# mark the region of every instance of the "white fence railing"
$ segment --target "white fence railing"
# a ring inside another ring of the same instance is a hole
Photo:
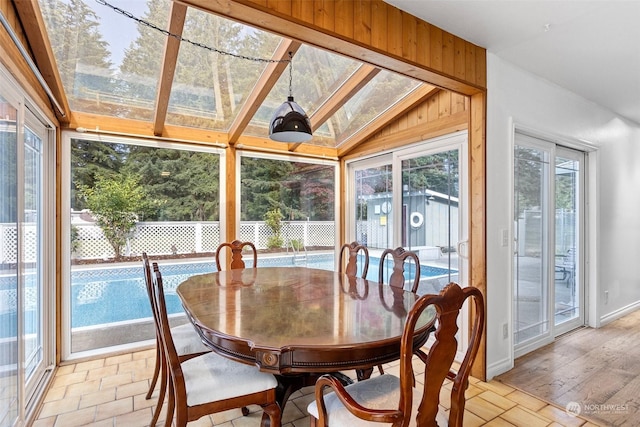
[[[214,252],[220,243],[220,222],[139,222],[128,241],[122,255],[138,255],[145,251],[150,255],[177,254],[209,252]],[[334,246],[335,232],[335,223],[331,221],[285,222],[282,227],[282,235],[285,245],[290,242],[296,240],[306,247],[313,246]],[[89,259],[110,258],[114,256],[113,250],[99,227],[93,224],[73,224],[77,234],[74,255],[75,259]],[[273,234],[270,228],[262,221],[247,221],[240,224],[240,240],[253,242],[258,249],[266,249],[269,237]]]
[[[213,252],[220,243],[220,222],[140,222],[136,226],[123,251],[123,255],[138,255],[145,251],[151,255]],[[306,247],[315,246],[335,246],[335,223],[330,221],[283,222],[282,233],[285,247],[293,241],[297,241]],[[92,224],[73,224],[76,236],[73,256],[77,259],[91,259],[110,258],[114,256],[114,252],[99,226]],[[0,263],[12,264],[17,261],[17,245],[18,233],[15,224],[0,224]],[[240,234],[239,239],[253,242],[258,249],[266,249],[268,240],[273,231],[262,221],[240,223]],[[34,238],[36,229],[35,224],[24,225],[24,262],[31,262],[36,260],[37,247],[38,241]]]
[[[136,226],[124,251],[124,255],[137,255],[145,251],[151,255],[214,252],[220,242],[220,222],[140,222]],[[295,240],[299,241],[305,246],[334,246],[335,222],[305,221],[285,223],[282,228],[282,237],[285,243]],[[104,236],[101,229],[94,225],[75,225],[78,237],[74,256],[79,259],[109,258],[114,256],[113,250]],[[254,242],[257,249],[266,249],[268,240],[272,233],[271,229],[262,221],[254,222],[241,222],[239,240]]]

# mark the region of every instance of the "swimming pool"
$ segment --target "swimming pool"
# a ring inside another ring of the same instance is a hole
[[[152,315],[143,276],[142,265],[138,266],[101,268],[73,269],[71,280],[71,328],[79,328],[151,318]],[[173,314],[183,313],[183,309],[175,290],[180,283],[193,275],[216,271],[215,262],[211,260],[202,262],[178,263],[162,262],[158,263],[162,272],[168,313]],[[302,266],[330,270],[334,270],[334,254],[329,253],[318,255],[307,255],[303,260],[292,256],[260,258],[259,263],[260,267],[277,266]],[[433,277],[455,273],[455,270],[426,266],[421,266],[421,277]],[[367,279],[378,281],[378,259],[371,258]],[[415,271],[412,265],[405,274],[412,280]],[[392,261],[387,259],[387,264],[392,267]],[[246,266],[251,268],[252,262],[248,261]]]

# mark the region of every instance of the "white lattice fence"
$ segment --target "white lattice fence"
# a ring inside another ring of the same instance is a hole
[[[13,264],[17,263],[17,246],[18,236],[17,229],[15,224],[0,224],[0,238],[2,239],[0,243],[0,263]],[[23,224],[23,251],[22,260],[25,262],[33,262],[37,261],[38,242],[37,228],[36,224],[30,223]]]
[[[202,243],[201,252],[214,252],[221,241],[220,236],[220,225],[217,221],[216,223],[202,223]]]
[[[287,246],[291,246],[291,242],[295,241],[299,241],[301,243],[305,243],[305,238],[304,238],[307,227],[305,222],[284,222],[282,229],[282,236],[286,247]]]
[[[12,264],[17,262],[17,238],[18,240],[17,228],[15,224],[2,224],[0,227],[2,241],[0,243],[0,262],[3,263]]]
[[[335,223],[331,222],[307,222],[304,239],[305,243],[305,246],[335,246]]]
[[[139,254],[145,251],[149,254],[159,254],[182,253],[201,252],[196,250],[201,237],[201,223],[181,222],[163,222],[161,223],[141,223],[137,224],[136,231],[133,237],[130,241],[131,252]]]
[[[331,221],[307,221],[297,222],[293,221],[283,223],[281,233],[285,245],[290,242],[296,240],[301,242],[305,247],[314,246],[335,246],[335,223]],[[263,222],[252,222],[246,221],[241,223],[240,228],[240,235],[239,239],[245,241],[251,241],[255,244],[257,249],[264,249],[268,248],[268,240],[273,234],[272,230]]]
[[[213,252],[220,242],[220,229],[219,222],[139,222],[136,227],[123,254],[141,254],[144,250],[150,255],[180,253]],[[98,225],[74,225],[78,232],[77,248],[75,252],[76,259],[92,259],[114,257],[114,252]]]
[[[38,228],[36,224],[25,224],[23,227],[24,232],[23,237],[23,261],[28,262],[33,262],[37,261],[38,251]]]
[[[86,225],[74,225],[77,232],[76,248],[74,253],[76,258],[83,259],[109,258],[114,256],[114,251],[104,236],[103,232],[98,226],[92,225]]]
[[[263,249],[267,247],[267,238],[271,235],[271,231],[269,227],[268,228],[264,222],[240,222],[240,231],[238,239],[242,241],[248,241],[253,242],[257,249]]]
[[[175,253],[189,253],[214,252],[220,242],[220,227],[219,222],[139,222],[122,254],[139,254],[144,251],[151,255],[155,255]],[[335,222],[305,222],[288,222],[283,224],[282,237],[286,243],[295,240],[302,242],[304,246],[335,246]],[[78,239],[75,257],[79,259],[92,259],[114,257],[114,252],[98,226],[92,225],[79,224],[73,226],[77,228]],[[269,237],[273,234],[271,230],[265,223],[261,222],[241,222],[239,240],[254,242],[258,249],[266,249]]]

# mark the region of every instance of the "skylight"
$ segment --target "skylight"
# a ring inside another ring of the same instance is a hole
[[[187,7],[167,0],[135,1],[109,0],[109,4],[129,12],[129,18],[98,1],[66,0],[39,0],[68,102],[72,111],[154,123],[154,129],[161,129],[165,124],[202,129],[224,134],[229,133],[233,125],[241,122],[241,134],[268,139],[268,125],[274,110],[287,98],[289,86],[289,74],[281,67],[267,96],[256,96],[259,83],[265,81],[263,74],[275,71],[267,65],[280,59],[273,57],[284,38],[188,6],[182,26],[179,9]],[[335,147],[418,86],[419,82],[368,66],[348,58],[303,44],[294,54],[292,87],[296,102],[302,106],[311,119],[315,135],[310,144]],[[175,58],[166,50],[167,32],[192,42],[181,41]],[[174,70],[173,78],[167,81],[167,70]],[[253,108],[246,108],[246,102],[254,103]],[[162,91],[163,84],[171,90]],[[251,117],[237,117],[241,113]]]

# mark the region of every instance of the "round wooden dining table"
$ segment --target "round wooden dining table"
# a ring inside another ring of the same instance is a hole
[[[258,366],[261,371],[275,373],[280,383],[278,399],[282,409],[290,394],[303,387],[313,384],[321,374],[350,370],[358,372],[359,379],[368,377],[375,366],[399,359],[400,342],[407,314],[419,296],[409,291],[331,271],[301,267],[261,267],[247,269],[237,269],[193,276],[178,285],[176,290],[186,313],[207,346],[220,354],[241,362]],[[415,346],[421,346],[426,342],[436,311],[425,311],[416,329]]]

